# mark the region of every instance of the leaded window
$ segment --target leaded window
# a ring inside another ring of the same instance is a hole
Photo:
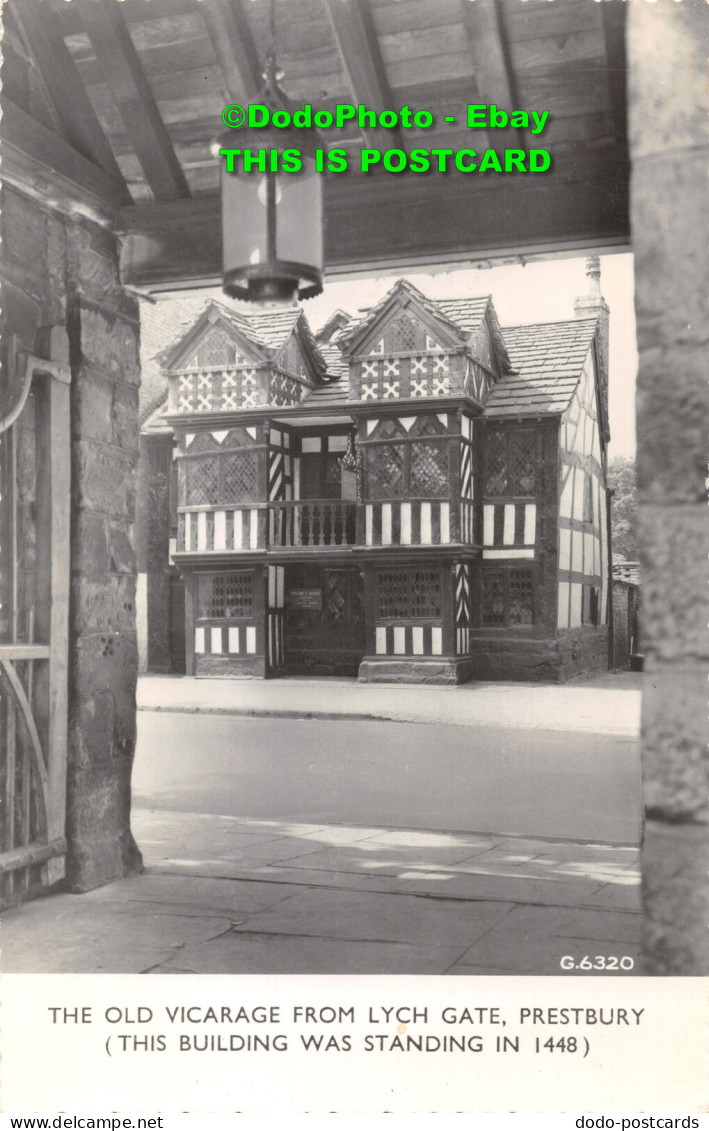
[[[400,498],[445,498],[449,493],[448,451],[450,441],[447,437],[445,425],[436,418],[423,416],[416,420],[407,434],[397,420],[384,418],[373,433],[373,440],[365,443],[367,478],[367,497],[372,500],[386,500]],[[396,442],[380,443],[386,436],[391,436]],[[432,436],[441,436],[441,439],[428,439]]]
[[[427,442],[413,443],[410,450],[411,460],[409,487],[410,494],[414,496],[427,496],[440,497],[448,494],[448,443],[444,442]]]
[[[222,463],[222,486],[220,502],[229,503],[237,503],[254,501],[258,498],[259,490],[259,475],[258,462],[255,453],[237,453],[223,456]]]
[[[389,345],[391,350],[397,352],[412,351],[417,348],[417,325],[408,315],[402,315],[390,324],[388,330]]]
[[[528,497],[535,495],[536,485],[537,458],[536,449],[536,433],[529,429],[519,429],[497,430],[488,429],[486,437],[485,482],[485,494],[494,497]]]
[[[405,493],[404,469],[405,457],[405,446],[401,444],[394,444],[389,443],[370,447],[367,452],[368,494],[371,499],[384,500],[402,497]]]
[[[528,567],[514,567],[509,569],[509,624],[532,624],[532,570]]]
[[[197,604],[197,619],[233,620],[253,616],[254,611],[253,592],[253,573],[242,571],[225,574],[198,575],[197,580],[198,595]]]
[[[226,453],[217,457],[184,459],[185,487],[185,506],[230,504],[259,501],[261,493],[259,483],[259,466],[257,452],[247,451]]]
[[[185,496],[186,505],[212,505],[218,501],[219,483],[219,458],[201,458],[185,460],[186,491]]]
[[[519,625],[531,625],[533,621],[533,577],[532,568],[526,565],[515,567],[504,566],[498,567],[484,567],[481,576],[481,623],[483,627],[501,627]]]
[[[495,627],[504,626],[505,622],[504,573],[503,569],[493,569],[485,568],[482,573],[482,597],[481,604],[482,612],[481,617],[483,626],[491,626]]]
[[[441,580],[439,570],[398,570],[379,572],[377,580],[377,619],[404,619],[415,620],[440,618],[442,614]]]

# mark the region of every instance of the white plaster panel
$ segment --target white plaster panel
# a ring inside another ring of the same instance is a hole
[[[431,630],[432,644],[432,655],[442,655],[442,628],[439,626],[433,626]]]
[[[563,570],[571,570],[571,531],[561,527],[559,534],[559,568]]]
[[[571,583],[570,622],[570,627],[577,627],[581,625],[582,606],[582,589],[583,587],[581,583]]]
[[[376,653],[381,655],[386,654],[387,649],[386,642],[386,627],[376,627]]]
[[[557,620],[558,628],[567,628],[569,624],[569,583],[565,581],[559,581],[558,604],[558,616]]]
[[[404,626],[395,626],[393,630],[394,644],[394,654],[405,654],[406,650],[405,641],[405,635],[406,631]]]
[[[483,544],[491,546],[494,542],[494,505],[484,505],[483,510]]]

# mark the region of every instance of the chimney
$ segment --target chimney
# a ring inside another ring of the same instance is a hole
[[[596,338],[600,385],[604,416],[603,427],[608,440],[608,385],[609,375],[608,371],[609,351],[609,308],[602,295],[600,285],[600,260],[598,256],[593,255],[586,258],[586,272],[587,282],[586,293],[575,300],[575,317],[586,319],[593,318],[597,320]]]

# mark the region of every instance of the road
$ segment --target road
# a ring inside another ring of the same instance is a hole
[[[133,779],[133,804],[140,807],[275,820],[466,832],[487,832],[634,845],[639,839],[640,770],[638,742],[623,737],[574,732],[415,724],[370,720],[271,718],[142,711],[138,713],[138,743]]]

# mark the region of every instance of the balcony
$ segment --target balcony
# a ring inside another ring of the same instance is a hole
[[[187,507],[178,514],[177,553],[241,553],[268,550],[335,550],[357,545],[357,511],[360,519],[359,544],[368,547],[449,545],[459,541],[466,545],[473,544],[473,505],[471,500],[459,499],[458,506],[446,499],[431,498],[357,503],[340,500],[294,500],[225,507]]]
[[[355,545],[356,507],[355,502],[309,500],[269,502],[269,548],[323,548]]]

